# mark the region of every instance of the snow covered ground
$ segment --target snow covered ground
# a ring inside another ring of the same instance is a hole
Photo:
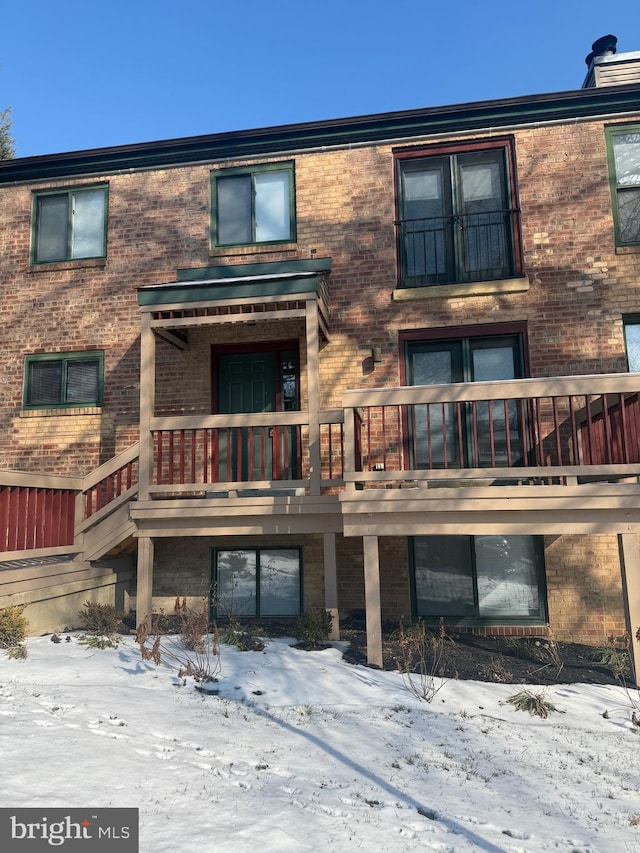
[[[301,853],[305,851],[435,851],[439,853],[553,851],[572,853],[632,853],[640,850],[640,730],[631,724],[631,699],[621,687],[566,684],[546,690],[546,698],[563,711],[542,719],[517,710],[504,701],[518,690],[514,686],[450,680],[429,704],[417,700],[398,675],[343,663],[339,647],[308,653],[290,647],[291,639],[270,640],[264,652],[241,652],[223,645],[219,696],[203,695],[165,666],[143,661],[132,637],[123,639],[116,649],[95,650],[82,645],[76,632],[67,643],[53,644],[48,636],[27,640],[28,658],[13,661],[0,651],[0,760],[3,806],[80,808],[125,806],[140,808],[140,852]]]

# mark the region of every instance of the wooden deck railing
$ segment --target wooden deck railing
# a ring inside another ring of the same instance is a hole
[[[309,466],[310,455],[308,414],[304,412],[228,414],[200,417],[177,417],[155,418],[151,422],[153,441],[153,475],[152,492],[173,491],[204,490],[237,484],[270,485],[285,483],[292,486],[307,487],[310,475]],[[321,481],[325,487],[341,485],[344,472],[342,410],[320,413],[320,437]]]
[[[312,455],[321,462],[320,482],[324,491],[358,483],[383,486],[391,481],[466,479],[574,483],[579,479],[604,480],[640,477],[640,374],[617,374],[345,391],[342,408],[320,413],[319,430],[310,429],[307,412],[295,412],[152,419],[154,462],[151,495],[231,490],[242,484],[256,488],[310,488]],[[86,477],[68,478],[0,470],[0,552],[12,554],[34,550],[62,553],[80,550],[78,536],[95,527],[137,495],[140,446],[136,444]],[[318,436],[312,453],[310,434]]]
[[[75,501],[81,487],[81,479],[41,475],[16,471],[0,471],[0,552],[16,554],[23,551],[62,552],[73,550],[74,539]]]
[[[78,508],[78,519],[80,526],[91,518],[95,523],[97,514],[103,514],[107,508],[112,508],[115,501],[119,504],[133,496],[137,490],[138,476],[139,442],[135,444],[105,463],[85,477],[82,482],[81,504]]]
[[[91,518],[118,498],[126,494],[130,495],[135,489],[138,482],[138,465],[139,445],[137,441],[136,443],[101,466],[84,478],[82,489],[83,503],[81,511],[81,519],[85,520]]]
[[[397,388],[346,392],[344,397],[347,440],[345,480],[367,481],[401,479],[408,473],[415,479],[592,477],[615,478],[640,475],[640,407],[638,399],[640,377],[632,373]]]
[[[67,477],[19,471],[0,471],[0,553],[10,554],[13,560],[36,552],[40,555],[77,553],[82,550],[79,535],[112,513],[137,493],[138,443],[85,477]]]

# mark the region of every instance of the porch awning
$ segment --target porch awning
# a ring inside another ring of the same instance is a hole
[[[310,259],[268,263],[234,265],[178,270],[177,281],[138,287],[138,303],[141,311],[152,313],[152,327],[177,329],[197,325],[230,322],[253,322],[263,319],[282,319],[304,316],[307,302],[312,301],[316,304],[321,332],[328,339],[328,281],[332,259],[327,258]]]

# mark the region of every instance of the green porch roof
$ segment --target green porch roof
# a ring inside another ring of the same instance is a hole
[[[155,285],[146,285],[138,288],[138,306],[148,306],[189,302],[222,301],[232,299],[259,299],[266,296],[294,297],[304,293],[318,293],[322,277],[330,271],[332,258],[315,258],[310,259],[268,263],[233,265],[177,270],[177,281]]]

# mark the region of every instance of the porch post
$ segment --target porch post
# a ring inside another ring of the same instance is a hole
[[[154,553],[154,544],[151,537],[146,536],[138,539],[137,574],[136,605],[136,627],[140,626],[144,622],[148,623],[146,628],[150,628],[152,608],[153,565]]]
[[[153,439],[151,431],[151,419],[154,413],[155,407],[155,338],[151,325],[151,316],[150,312],[144,312],[141,319],[141,349],[140,372],[140,439],[138,500],[149,500],[149,487],[152,481],[153,459]]]
[[[319,495],[321,491],[321,463],[319,413],[319,337],[318,310],[316,302],[309,299],[306,303],[305,317],[306,323],[307,367],[309,433],[310,490],[311,495]]]
[[[324,557],[324,576],[325,598],[325,609],[331,613],[332,619],[332,625],[331,640],[340,640],[338,602],[337,579],[336,546],[336,537],[335,533],[323,533]]]
[[[636,685],[640,686],[640,674],[639,670],[640,658],[640,642],[636,638],[636,633],[640,628],[640,543],[638,534],[620,534],[619,538],[620,563],[622,579],[623,599],[627,626],[630,636],[630,646],[629,650],[632,673]]]
[[[151,325],[151,313],[143,312],[141,320],[140,402],[140,440],[138,486],[138,500],[150,500],[149,488],[152,482],[153,464],[153,439],[151,431],[151,422],[155,409],[155,339]],[[136,606],[136,623],[138,627],[145,620],[149,628],[152,612],[154,542],[149,536],[143,536],[138,539]]]
[[[379,564],[378,536],[367,535],[363,537],[366,624],[367,638],[367,662],[371,665],[382,667],[382,635]]]

